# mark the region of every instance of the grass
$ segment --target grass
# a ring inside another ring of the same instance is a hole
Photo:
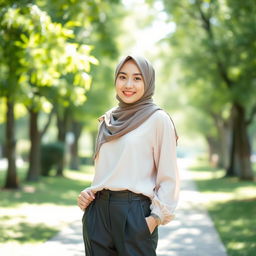
[[[0,233],[0,243],[4,243],[8,241],[16,241],[20,243],[33,242],[42,242],[50,238],[57,233],[59,229],[50,227],[49,226],[42,223],[40,224],[31,224],[25,221],[21,221],[25,218],[22,216],[16,216],[15,219],[18,220],[18,223],[14,225],[9,222],[8,225],[6,220],[10,221],[13,218],[8,218],[10,217],[5,215],[0,217],[1,228]]]
[[[79,192],[89,185],[91,181],[93,168],[89,166],[83,167],[81,171],[77,171],[65,170],[64,177],[42,177],[39,182],[21,182],[22,186],[20,190],[0,190],[0,244],[4,244],[12,242],[20,244],[26,244],[41,243],[47,240],[56,234],[60,229],[82,213],[78,207],[76,202]],[[3,185],[4,183],[5,172],[0,170],[0,184]],[[24,180],[26,170],[22,169],[18,173],[21,180]]]
[[[29,250],[32,245],[41,243],[47,240],[56,234],[63,226],[68,224],[74,219],[74,215],[82,215],[76,204],[76,199],[79,192],[90,184],[92,178],[93,170],[91,166],[83,166],[81,171],[74,171],[66,170],[64,173],[65,177],[43,177],[38,183],[24,182],[25,173],[25,169],[20,169],[18,174],[21,180],[22,188],[14,191],[0,190],[0,253],[2,256],[2,250],[8,252],[15,247],[17,247],[16,251],[23,250]],[[191,168],[191,171],[199,189],[204,197],[204,202],[227,249],[229,256],[254,256],[256,249],[256,183],[248,181],[240,181],[235,178],[222,178],[224,174],[223,170],[211,168],[201,163]],[[0,183],[2,187],[4,183],[5,172],[0,170]]]
[[[199,164],[190,168],[194,179],[200,192],[202,192],[203,200],[204,204],[208,210],[210,215],[213,220],[215,225],[226,248],[229,256],[255,256],[256,248],[256,181],[240,181],[236,178],[223,178],[224,174],[224,170],[212,168],[206,165]]]

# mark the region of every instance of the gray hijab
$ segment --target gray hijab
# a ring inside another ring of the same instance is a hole
[[[155,85],[155,72],[152,66],[145,58],[137,56],[133,56],[129,55],[121,60],[121,62],[117,65],[115,73],[115,81],[124,63],[131,59],[136,63],[142,74],[144,82],[144,93],[142,97],[136,102],[127,104],[120,99],[118,95],[116,97],[119,102],[118,107],[111,109],[98,119],[101,121],[97,138],[96,143],[95,153],[94,157],[96,158],[102,144],[118,138],[135,129],[138,127],[146,120],[156,111],[160,109],[158,106],[153,103],[152,97],[154,93]]]

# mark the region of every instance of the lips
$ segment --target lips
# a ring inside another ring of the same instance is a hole
[[[136,92],[128,91],[123,91],[123,93],[126,97],[130,97],[134,95],[135,93]]]

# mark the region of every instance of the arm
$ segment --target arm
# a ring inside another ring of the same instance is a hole
[[[168,115],[162,110],[157,121],[157,127],[155,136],[154,151],[154,159],[157,173],[156,178],[156,185],[153,198],[152,200],[151,209],[152,214],[159,217],[159,224],[165,224],[171,221],[174,217],[174,211],[176,207],[178,201],[179,191],[179,178],[177,165],[176,150],[176,143],[175,130],[173,125]]]

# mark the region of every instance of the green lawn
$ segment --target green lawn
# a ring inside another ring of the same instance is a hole
[[[204,203],[212,218],[223,242],[227,249],[229,256],[256,256],[256,181],[240,181],[236,178],[223,178],[224,174],[223,170],[211,168],[206,165],[199,164],[190,168],[199,190],[203,193]]]
[[[10,191],[4,190],[0,190],[0,244],[13,243],[13,242],[21,244],[34,243],[41,243],[47,240],[53,236],[64,226],[68,224],[76,216],[83,213],[81,211],[77,206],[76,201],[78,195],[81,190],[88,186],[91,180],[93,168],[91,167],[83,167],[81,171],[73,171],[67,170],[63,173],[65,177],[42,177],[39,182],[24,182],[25,170],[19,170],[19,176],[22,181],[22,186],[20,190]],[[0,183],[2,188],[4,182],[5,172],[0,170]]]

